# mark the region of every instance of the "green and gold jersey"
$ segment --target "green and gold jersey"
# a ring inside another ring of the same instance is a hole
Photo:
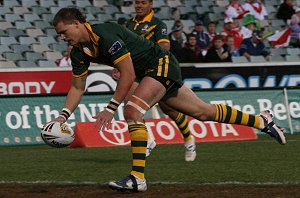
[[[150,73],[150,71],[155,75],[169,78],[175,81],[181,81],[181,75],[179,66],[177,61],[171,53],[163,49],[156,44],[147,40],[124,27],[116,23],[104,23],[91,26],[88,22],[84,24],[88,31],[92,44],[89,46],[83,46],[82,44],[73,47],[71,53],[72,71],[74,76],[77,77],[83,76],[87,74],[90,63],[99,63],[114,66],[125,58],[130,56],[132,60],[136,76],[140,78]]]
[[[151,41],[155,43],[168,42],[170,42],[168,37],[167,28],[166,24],[164,23],[159,19],[155,17],[154,16],[154,12],[153,10],[141,21],[137,21],[136,16],[128,21],[127,24],[127,28],[139,35],[140,35],[146,39]]]
[[[88,31],[92,42],[94,46],[74,46],[71,52],[71,59],[73,70],[73,75],[83,75],[88,69],[90,62],[106,64],[112,66],[118,63],[126,57],[131,55],[135,69],[139,70],[143,70],[151,65],[154,65],[154,56],[159,56],[160,54],[165,52],[156,46],[152,43],[133,33],[125,28],[115,23],[107,23],[99,24],[91,26],[88,22],[84,24]]]

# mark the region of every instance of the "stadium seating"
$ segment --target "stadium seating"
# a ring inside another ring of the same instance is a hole
[[[8,13],[12,13],[12,10],[8,7],[0,7],[0,14],[3,15]]]
[[[33,61],[23,60],[19,60],[21,61],[17,61],[17,66],[22,67],[37,67],[38,65]]]
[[[296,54],[292,55],[286,55],[285,59],[286,57],[286,61],[293,62],[299,62],[300,60],[300,59],[299,55],[294,55]]]
[[[271,51],[271,55],[275,57],[279,55],[280,56],[285,55],[287,52],[288,51],[284,48],[271,48],[270,51]]]
[[[248,63],[248,62],[247,58],[243,56],[239,56],[237,57],[233,56],[232,58],[232,62],[237,63]]]
[[[42,21],[34,21],[33,24],[34,22],[34,27],[41,29],[52,28],[54,27],[49,23],[50,22],[44,21],[40,20]]]
[[[0,53],[0,61],[6,60],[5,59]]]
[[[5,21],[0,21],[0,29],[5,30],[9,28],[14,28],[14,25],[13,27],[12,23]]]
[[[266,59],[262,56],[250,56],[250,62],[258,63],[261,62],[266,62]]]
[[[56,61],[44,60],[38,60],[37,62],[38,66],[43,67],[57,67],[56,63],[54,62]]]
[[[180,0],[167,0],[167,5],[172,8],[176,8],[180,6],[182,6],[182,4]]]
[[[3,52],[3,57],[7,59],[8,60],[14,61],[25,60],[24,56],[20,55],[22,54],[11,52],[5,52],[4,54]]]
[[[48,8],[52,6],[56,6],[57,5],[54,0],[40,0],[40,6],[46,8]]]
[[[57,43],[57,41],[51,36],[42,36],[38,37],[38,39],[39,43],[46,45],[53,44],[53,43]]]
[[[196,6],[195,9],[197,13],[201,16],[203,16],[208,13],[211,12],[209,8],[208,7],[200,6]]]
[[[285,27],[286,25],[284,21],[282,20],[276,19],[272,19],[274,20],[270,20],[270,21],[272,25],[273,26],[279,28],[277,29],[281,29]]]
[[[3,0],[3,5],[0,9],[0,52],[3,53],[0,59],[8,59],[9,63],[5,64],[1,63],[0,66],[7,67],[7,66],[16,67],[27,67],[30,61],[34,62],[34,66],[40,66],[44,63],[52,67],[57,65],[52,60],[61,56],[67,50],[67,44],[60,40],[52,25],[53,16],[63,7],[72,6],[78,6],[86,15],[88,20],[93,24],[110,21],[116,22],[118,18],[123,17],[127,19],[131,17],[135,14],[134,6],[131,1],[125,0]],[[163,20],[166,23],[169,33],[173,25],[175,19],[181,19],[186,33],[190,33],[194,26],[194,21],[198,19],[202,19],[206,25],[208,21],[218,21],[217,31],[222,31],[223,25],[225,7],[229,4],[229,0],[154,0],[153,5],[157,17]],[[278,0],[264,0],[268,14],[268,18],[260,23],[260,27],[266,27],[270,31],[279,31],[285,29],[286,25],[282,20],[278,20],[275,16],[279,5],[282,2]],[[299,49],[287,48],[282,47],[277,49],[271,47],[269,43],[265,41],[266,46],[270,49],[271,53],[270,61],[280,61],[284,60],[291,61],[297,61],[299,58]],[[249,61],[240,56],[239,58],[233,58],[233,62],[241,63]],[[33,60],[26,60],[26,52],[31,53],[39,53],[39,55],[33,55]],[[266,61],[255,56],[251,61]],[[296,6],[300,6],[300,1],[294,1]],[[9,53],[20,53],[14,57]],[[239,2],[243,3],[246,1],[242,0]],[[16,61],[13,65],[11,61]]]
[[[53,20],[54,16],[54,14],[50,13],[45,13],[41,14],[42,21],[43,20],[49,22],[51,22]]]
[[[21,14],[30,13],[29,9],[26,7],[13,7],[13,13],[17,14]]]
[[[38,4],[36,0],[22,0],[21,3],[23,7],[27,7],[38,6]]]
[[[73,7],[76,5],[72,2],[74,1],[66,0],[61,0],[57,1],[58,3],[58,7]]]
[[[196,14],[196,12],[193,8],[185,6],[180,6],[176,9],[178,10],[180,14],[180,18],[183,19],[191,19],[194,18],[190,15]]]
[[[199,5],[199,2],[196,0],[185,0],[184,3],[185,6],[192,8]]]
[[[172,17],[171,12],[171,11],[170,7],[166,6],[164,6],[160,7],[160,8],[156,14],[157,17],[163,20],[168,20]]]
[[[216,5],[221,7],[225,7],[229,5],[229,1],[227,0],[216,0]]]
[[[36,21],[41,20],[40,16],[34,13],[25,13],[24,16],[24,20],[27,21],[32,22]]]
[[[93,6],[100,7],[100,8],[105,6],[109,6],[109,3],[105,0],[93,0]]]
[[[210,7],[214,6],[215,2],[214,1],[206,0],[201,0],[200,2],[200,6],[201,5],[204,7]]]
[[[194,24],[193,20],[189,19],[185,20],[181,20],[183,24],[184,28],[184,30],[186,33],[190,33],[194,28],[195,24]]]
[[[94,20],[95,20],[95,19],[94,15],[90,14],[86,14],[86,19],[87,21]]]
[[[57,35],[56,31],[52,28],[48,28],[44,30],[45,34],[49,36],[56,36]]]
[[[67,44],[65,43],[54,43],[56,44],[51,44],[50,47],[53,51],[56,51],[63,52],[67,50]]]
[[[83,8],[88,6],[92,6],[93,5],[89,2],[91,1],[81,0],[76,0],[75,3],[76,7]]]
[[[31,51],[31,49],[29,45],[21,44],[13,44],[15,45],[11,45],[11,49],[12,49],[14,53],[18,53],[22,54],[22,53],[27,51]]]
[[[62,54],[59,52],[44,52],[45,56],[46,59],[49,60],[57,60],[63,58]]]
[[[300,51],[299,48],[287,48],[287,54],[292,56],[293,55],[300,55]]]
[[[134,14],[135,12],[135,8],[132,6],[121,6],[121,12],[127,14]]]
[[[18,29],[24,29],[24,30],[28,28],[35,28],[35,26],[34,26],[29,22],[21,20],[22,21],[16,21],[15,23],[15,27]]]
[[[6,7],[12,8],[13,7],[18,7],[22,5],[18,2],[20,1],[14,0],[3,0],[3,6]]]
[[[17,67],[17,66],[15,62],[10,60],[2,60],[4,61],[0,61],[0,68],[10,68]]]
[[[2,45],[1,43],[0,48],[0,52],[1,54],[5,52],[12,52],[12,49],[7,45]]]
[[[86,7],[85,8],[85,12],[88,13],[95,15],[97,15],[99,13],[105,13],[103,9],[102,11],[102,8],[98,7],[90,6]]]
[[[163,6],[167,6],[166,5],[165,1],[161,0],[157,0],[153,1],[153,7],[154,9],[159,8]]]
[[[265,7],[272,6],[278,6],[281,2],[282,1],[274,0],[264,0],[266,5],[269,5]]]
[[[50,7],[50,11],[52,14],[56,14],[61,8],[58,6],[52,6]]]
[[[41,29],[37,28],[33,29],[26,29],[26,32],[28,36],[32,37],[36,37],[45,35],[43,31]]]
[[[42,52],[51,51],[51,49],[47,46],[49,45],[39,44],[32,44],[32,48],[34,52]]]
[[[4,36],[8,36],[8,33],[5,31],[1,29],[0,30],[0,37]]]
[[[49,7],[45,7],[35,6],[31,8],[33,13],[37,14],[38,15],[47,14],[45,13],[50,13],[49,9],[47,8]]]
[[[8,45],[8,46],[12,44],[17,44],[18,42],[15,37],[9,37],[11,36],[7,37],[0,37],[0,44],[3,45]]]
[[[106,22],[112,20],[113,20],[113,19],[112,15],[104,13],[100,13],[96,15],[98,19],[98,23],[101,22]]]
[[[19,43],[21,44],[30,45],[35,43],[39,43],[38,42],[34,37],[24,36],[25,37],[22,36],[20,37],[19,38]]]
[[[270,56],[270,61],[273,62],[284,62],[285,61],[284,57],[280,55],[275,55],[277,56]]]
[[[22,20],[22,17],[18,14],[12,13],[8,13],[4,15],[5,20],[9,22],[15,22],[19,20]]]
[[[17,29],[11,28],[13,29],[7,29],[7,31],[8,35],[12,37],[17,38],[21,36],[26,36],[27,35],[25,31],[22,29]]]
[[[131,15],[123,13],[115,13],[114,16],[116,18],[123,18],[127,19],[127,20],[131,18]]]

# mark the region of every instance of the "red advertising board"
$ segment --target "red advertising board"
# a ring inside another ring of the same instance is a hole
[[[31,69],[30,71],[23,70],[9,71],[4,71],[0,70],[0,95],[17,95],[24,94],[22,95],[31,94],[64,94],[68,93],[71,84],[72,72],[70,68],[62,70],[56,69],[49,69],[45,71],[41,70],[42,69],[36,70]],[[106,66],[102,66],[96,70],[90,70],[86,82],[86,92],[111,92],[115,90],[116,85],[116,81],[111,78],[111,68]]]
[[[129,133],[127,130],[127,125],[125,121],[114,121],[110,129],[104,131],[98,132],[96,128],[94,128],[95,122],[85,122],[77,123],[75,130],[75,139],[71,147],[97,147],[120,146],[130,145]],[[253,128],[245,126],[210,122],[201,122],[190,117],[189,127],[192,134],[194,135],[196,142],[214,142],[229,141],[252,140],[257,139],[257,136]],[[146,124],[149,134],[153,136],[157,144],[172,144],[183,143],[183,139],[181,134],[175,123],[168,118],[164,118],[160,119],[147,119]]]
[[[61,93],[67,93],[70,87],[72,75],[71,71],[24,71],[20,72],[0,72],[0,95],[5,95],[28,94],[40,94]]]

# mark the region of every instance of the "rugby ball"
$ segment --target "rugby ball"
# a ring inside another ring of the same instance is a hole
[[[69,146],[74,140],[75,136],[74,132],[66,123],[54,122],[50,122],[46,124],[45,124],[41,130],[41,136],[44,142],[50,146],[58,148],[61,148]]]

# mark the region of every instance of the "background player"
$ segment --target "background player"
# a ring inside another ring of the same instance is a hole
[[[166,50],[170,50],[170,43],[167,31],[167,25],[159,19],[154,16],[153,5],[153,0],[135,0],[135,8],[136,14],[134,17],[127,21],[127,28],[146,39],[158,44],[161,47]],[[159,105],[163,112],[171,118],[177,125],[184,139],[185,153],[185,161],[194,161],[196,157],[196,146],[194,137],[191,135],[190,130],[188,125],[188,121],[187,117],[183,114],[175,110],[164,103],[160,100]],[[147,157],[156,144],[151,137],[148,141],[147,152]],[[138,84],[136,82],[132,85],[130,93],[132,93]],[[113,76],[120,76],[117,74],[117,69],[114,69]]]

